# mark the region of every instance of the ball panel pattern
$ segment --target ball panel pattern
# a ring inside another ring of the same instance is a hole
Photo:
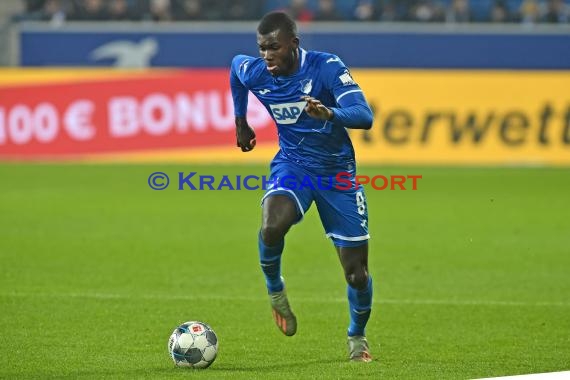
[[[196,321],[189,321],[178,326],[171,335],[168,342],[168,350],[170,355],[176,366],[196,368],[206,368],[210,366],[216,358],[218,350],[218,340],[216,334],[207,324]]]

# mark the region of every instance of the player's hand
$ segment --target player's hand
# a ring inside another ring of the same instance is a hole
[[[321,101],[310,96],[302,96],[301,99],[305,100],[307,103],[304,110],[310,116],[317,119],[326,120],[331,120],[334,115],[332,111],[320,102]]]
[[[236,117],[235,121],[236,127],[236,141],[237,147],[241,148],[242,152],[248,152],[254,149],[256,142],[256,136],[253,128],[248,125],[247,120],[243,117]]]

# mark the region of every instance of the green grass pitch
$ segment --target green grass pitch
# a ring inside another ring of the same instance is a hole
[[[151,172],[162,171],[175,178],[178,171],[208,175],[267,174],[266,166],[134,165],[37,165],[0,164],[0,378],[134,378],[165,379],[197,377],[218,379],[393,378],[470,378],[570,370],[570,169],[523,168],[406,168],[362,167],[360,174],[422,174],[417,191],[377,191],[367,188],[371,236],[370,271],[374,278],[375,301],[367,332],[375,362],[368,364],[347,362],[345,334],[348,321],[344,279],[331,243],[326,239],[314,206],[301,224],[292,228],[286,243],[283,267],[292,306],[298,316],[299,332],[292,339],[281,335],[273,323],[257,257],[257,232],[260,221],[260,191],[177,191],[174,184],[164,191],[151,191],[146,182]],[[211,368],[201,371],[175,368],[167,354],[166,341],[176,325],[187,320],[207,321],[217,333],[220,341],[218,358]]]

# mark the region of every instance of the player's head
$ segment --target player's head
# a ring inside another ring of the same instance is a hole
[[[265,15],[261,20],[257,29],[257,41],[261,56],[266,62],[269,72],[273,75],[289,75],[296,71],[298,67],[298,55],[299,39],[297,35],[297,30],[295,22],[290,16],[283,12],[272,12]]]

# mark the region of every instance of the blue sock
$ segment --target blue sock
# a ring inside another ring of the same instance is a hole
[[[350,324],[348,330],[348,336],[365,336],[365,328],[371,313],[372,299],[373,292],[372,285],[372,278],[369,276],[368,284],[366,288],[362,290],[358,290],[348,285],[348,296],[350,312]]]
[[[266,246],[262,239],[261,234],[258,237],[259,255],[261,268],[264,274],[268,291],[271,293],[283,290],[283,283],[281,279],[281,257],[284,247],[284,238],[281,242],[274,246]]]

